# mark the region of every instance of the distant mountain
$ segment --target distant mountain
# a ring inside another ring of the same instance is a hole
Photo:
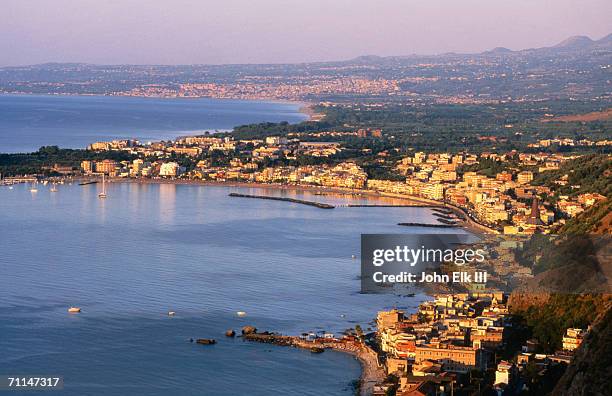
[[[348,62],[373,63],[394,59],[410,59],[436,57],[437,58],[453,57],[488,56],[506,56],[536,55],[550,56],[559,53],[567,55],[586,51],[597,50],[612,51],[612,33],[598,40],[594,40],[587,36],[582,35],[572,36],[553,46],[518,50],[514,51],[505,47],[498,47],[479,53],[455,53],[451,52],[432,55],[421,55],[415,54],[400,56],[378,56],[372,55],[356,57]]]
[[[503,47],[497,47],[490,50],[483,52],[483,54],[505,54],[512,53],[513,51],[507,48]]]
[[[572,49],[587,48],[593,45],[594,41],[590,38],[586,36],[572,36],[552,47],[555,48],[561,48]]]
[[[502,47],[497,47],[491,50],[482,52],[481,55],[504,55],[521,54],[544,55],[549,56],[558,53],[569,54],[577,52],[596,50],[601,50],[612,51],[612,34],[610,34],[598,40],[592,40],[590,37],[582,35],[572,36],[553,46],[519,50],[515,51]]]
[[[594,42],[594,47],[599,48],[612,49],[612,34],[610,34]]]
[[[574,36],[567,39],[552,47],[541,48],[540,50],[549,51],[575,52],[597,50],[612,50],[612,34],[610,34],[598,40],[593,40],[586,36]]]

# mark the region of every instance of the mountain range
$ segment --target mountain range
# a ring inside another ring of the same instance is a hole
[[[479,53],[457,53],[453,52],[434,55],[429,55],[414,54],[403,56],[386,56],[384,57],[373,55],[360,56],[350,60],[360,62],[370,62],[382,59],[414,58],[433,57],[458,56],[478,56],[533,55],[553,55],[556,53],[562,54],[579,53],[594,51],[612,51],[612,33],[600,39],[594,40],[587,36],[582,35],[572,36],[553,46],[546,47],[512,50],[501,46]]]

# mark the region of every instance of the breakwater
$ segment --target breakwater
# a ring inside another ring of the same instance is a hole
[[[398,205],[386,204],[347,204],[346,207],[400,207],[421,208],[432,208],[436,207],[435,205],[419,204]]]
[[[442,228],[456,228],[459,226],[455,224],[436,224],[418,223],[408,222],[406,223],[399,223],[396,225],[403,226],[410,226],[421,227]]]
[[[440,219],[451,220],[457,220],[458,218],[457,216],[453,215],[444,215],[437,213],[434,212],[434,216],[435,216]]]
[[[280,197],[267,196],[246,194],[234,193],[229,194],[230,197],[249,198],[281,201],[301,204],[305,205],[312,206],[322,209],[333,209],[336,207],[333,205],[316,202],[297,199],[292,198]]]
[[[437,207],[432,210],[438,214],[450,215],[454,213],[453,210],[447,208],[441,207]]]

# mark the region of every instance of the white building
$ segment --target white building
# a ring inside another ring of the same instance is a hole
[[[579,347],[583,339],[586,332],[582,329],[576,328],[568,328],[562,340],[563,345],[563,349],[569,351],[573,351]]]
[[[278,136],[270,136],[265,138],[266,145],[274,145],[272,146],[286,145],[288,141],[287,138]]]
[[[163,163],[160,168],[160,176],[169,177],[175,177],[179,175],[180,173],[180,166],[175,162],[170,162],[166,163]]]
[[[503,384],[507,385],[511,383],[513,379],[514,370],[515,368],[513,364],[503,360],[498,364],[495,376],[495,385]]]

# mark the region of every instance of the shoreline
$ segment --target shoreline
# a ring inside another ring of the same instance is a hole
[[[247,341],[270,344],[278,346],[287,346],[310,350],[313,348],[324,350],[328,349],[333,351],[347,354],[352,356],[360,362],[361,370],[359,392],[360,396],[368,396],[372,395],[374,385],[384,380],[386,376],[385,372],[379,364],[377,353],[361,341],[335,340],[330,340],[320,339],[317,341],[307,341],[295,336],[285,336],[268,332],[243,335],[243,338]]]
[[[323,119],[325,115],[321,113],[318,113],[313,110],[314,103],[306,101],[275,98],[219,98],[210,96],[184,97],[174,96],[176,97],[135,95],[124,95],[96,93],[37,93],[15,92],[0,92],[0,96],[11,96],[56,97],[107,97],[130,98],[152,99],[175,100],[192,100],[205,99],[225,101],[233,101],[254,102],[278,104],[288,104],[296,106],[297,112],[306,116],[305,121],[319,121]],[[232,131],[237,125],[227,131]]]
[[[114,177],[106,180],[110,183],[160,184],[189,185],[229,187],[248,189],[262,189],[280,191],[296,191],[320,193],[320,195],[333,194],[350,195],[354,197],[361,197],[367,199],[374,199],[378,201],[399,200],[412,205],[378,205],[388,207],[421,207],[425,209],[445,208],[451,211],[461,220],[455,224],[456,228],[465,230],[477,236],[484,235],[498,235],[499,231],[478,222],[471,217],[465,209],[452,204],[415,196],[393,193],[378,192],[373,190],[307,185],[251,182],[237,181],[233,182],[221,181],[177,179],[122,178]],[[70,178],[74,181],[93,179],[86,176]],[[369,205],[359,205],[365,207]]]
[[[461,210],[440,202],[418,197],[397,194],[381,193],[376,191],[368,190],[308,185],[297,185],[239,182],[221,182],[201,180],[169,179],[145,179],[111,178],[106,181],[111,184],[118,183],[132,183],[140,185],[157,184],[208,186],[233,188],[242,189],[257,189],[273,191],[303,191],[315,193],[322,193],[323,198],[326,194],[343,194],[358,199],[370,199],[389,202],[393,200],[418,204],[425,204],[433,206],[425,209],[431,210],[437,207],[455,211]],[[377,353],[366,345],[360,344],[358,347],[347,342],[339,342],[327,349],[349,354],[359,361],[361,366],[359,394],[363,396],[371,395],[374,385],[384,380],[385,376],[383,371],[379,364]],[[96,177],[76,177],[71,179],[74,183],[101,179]],[[461,227],[477,234],[478,231],[470,228],[466,221],[461,221]],[[310,348],[317,345],[312,344],[300,347],[304,348]]]
[[[229,181],[222,182],[202,180],[162,179],[135,179],[113,178],[109,182],[131,183],[144,184],[161,184],[194,185],[226,187],[266,189],[285,191],[297,191],[318,192],[332,194],[347,194],[368,199],[371,198],[378,200],[399,200],[415,204],[414,207],[420,207],[417,205],[424,205],[431,206],[428,210],[436,207],[445,208],[451,210],[461,218],[465,218],[457,224],[457,228],[465,229],[470,232],[477,235],[484,234],[497,234],[499,232],[473,220],[463,209],[451,204],[420,197],[391,193],[387,193],[370,190],[360,189],[354,189],[339,187],[331,187],[308,185],[293,185],[274,183],[228,182]],[[391,205],[388,207],[402,207],[399,205]]]

